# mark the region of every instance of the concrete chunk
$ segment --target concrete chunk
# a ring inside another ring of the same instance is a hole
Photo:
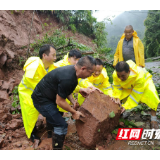
[[[76,121],[76,126],[78,135],[80,140],[82,144],[88,147],[95,147],[98,142],[104,139],[106,139],[107,135],[111,133],[118,124],[119,122],[120,113],[120,109],[119,105],[118,105],[112,101],[111,100],[110,96],[108,96],[102,93],[99,93],[98,91],[94,91],[96,92],[93,92],[86,98],[84,102],[79,109],[79,111],[83,113],[85,116],[85,122],[83,122],[79,120]],[[115,115],[115,117],[114,118],[110,118],[109,114],[113,111]]]

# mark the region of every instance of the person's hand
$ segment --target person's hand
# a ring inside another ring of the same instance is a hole
[[[121,113],[122,114],[125,110],[125,108],[121,106],[120,105]]]
[[[80,119],[80,116],[85,117],[81,112],[77,111],[74,113],[72,113],[72,118],[76,120]]]
[[[89,87],[88,87],[91,91],[92,92],[96,90],[100,92],[101,93],[103,93],[101,90],[93,86]]]
[[[117,98],[111,97],[111,100],[117,104],[121,106],[121,103],[119,98]]]
[[[88,95],[92,90],[88,88],[81,88],[79,92],[82,96],[86,98]]]
[[[73,105],[74,105],[73,108],[73,109],[77,110],[80,106],[78,102],[76,100]]]

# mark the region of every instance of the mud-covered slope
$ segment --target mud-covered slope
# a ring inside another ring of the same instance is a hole
[[[59,28],[59,29],[62,28],[62,25],[58,23],[55,17],[51,14],[39,13],[41,12],[35,11],[33,14],[33,11],[7,11],[1,10],[0,13],[0,79],[10,80],[9,79],[8,74],[6,74],[6,69],[12,72],[14,72],[10,70],[21,69],[22,69],[22,66],[19,66],[19,61],[20,57],[23,57],[23,59],[26,59],[26,55],[28,47],[29,42],[33,44],[34,40],[38,38],[41,39],[44,34],[48,31],[53,31]],[[67,30],[69,31],[64,31],[66,35],[66,37],[72,37],[77,41],[92,48],[95,48],[95,46],[92,42],[92,39],[89,38],[81,34],[75,33],[74,35],[71,31]],[[46,25],[43,24],[48,24]]]

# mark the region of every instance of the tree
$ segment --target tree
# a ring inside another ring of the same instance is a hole
[[[143,39],[144,43],[146,57],[150,57],[159,56],[160,54],[160,11],[158,10],[150,10],[148,13],[148,15],[145,21],[144,20],[144,24],[146,27],[144,41]]]

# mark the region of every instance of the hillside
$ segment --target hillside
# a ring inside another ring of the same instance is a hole
[[[22,70],[23,65],[19,65],[23,59],[24,62],[27,58],[28,43],[32,43],[37,39],[42,39],[42,37],[47,33],[45,32],[51,33],[58,29],[65,34],[65,37],[71,37],[76,41],[93,49],[94,50],[96,45],[92,43],[92,39],[82,34],[77,33],[73,34],[70,30],[66,30],[65,27],[58,23],[57,19],[50,13],[50,14],[43,13],[35,11],[36,12],[30,11],[5,11],[1,10],[0,13],[0,79],[3,80],[9,80],[10,77],[15,77],[19,82],[23,75],[19,75]],[[18,75],[13,73],[17,73],[17,69],[19,70]]]
[[[112,48],[113,51],[115,51],[117,44],[121,36],[124,32],[125,27],[128,25],[132,25],[134,30],[136,30],[140,39],[142,40],[144,37],[145,26],[144,25],[144,20],[146,19],[148,10],[147,12],[147,10],[138,11],[140,10],[133,10],[129,11],[126,11],[115,17],[112,21],[113,24],[109,23],[111,22],[106,23],[106,31],[108,32],[107,39],[108,43],[108,47]]]

